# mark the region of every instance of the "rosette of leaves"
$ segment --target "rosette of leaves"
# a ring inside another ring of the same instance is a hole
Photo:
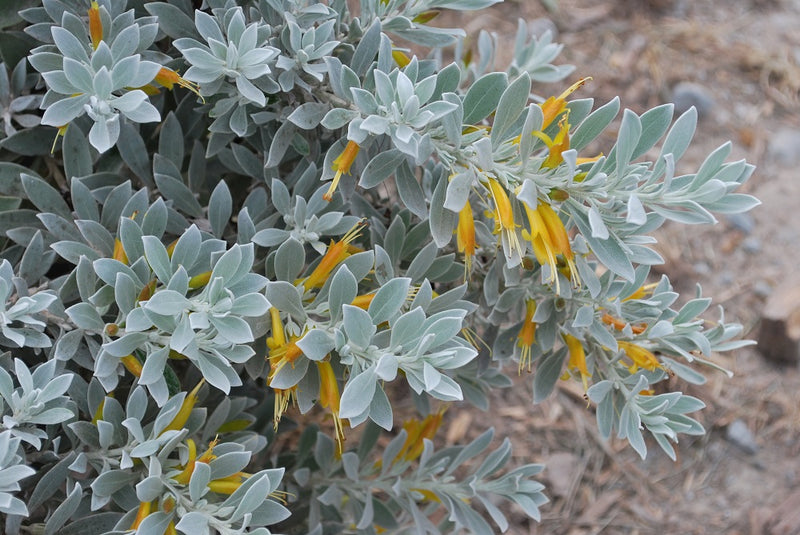
[[[90,33],[82,20],[66,10],[62,15],[61,26],[51,26],[52,39],[56,46],[46,45],[34,49],[29,59],[31,65],[41,73],[48,87],[42,103],[45,110],[41,124],[62,128],[86,113],[94,123],[89,133],[89,142],[100,152],[105,152],[117,143],[120,133],[120,114],[135,123],[160,122],[160,113],[149,101],[145,91],[130,88],[141,87],[153,81],[161,68],[160,64],[142,59],[136,50],[149,47],[156,35],[151,31],[143,32],[138,24],[129,24],[117,33],[106,36],[94,45],[90,44]],[[132,12],[118,18],[131,19]]]
[[[324,254],[326,247],[322,237],[327,236],[334,236],[343,234],[358,222],[358,217],[332,209],[336,206],[322,199],[327,187],[318,188],[308,200],[301,196],[292,196],[283,182],[274,178],[271,189],[271,203],[282,217],[285,227],[281,229],[274,226],[258,230],[250,239],[259,246],[272,247],[284,243],[289,237],[302,244],[308,244],[320,254]],[[310,171],[316,174],[315,168]]]
[[[37,473],[32,467],[26,465],[24,457],[19,454],[21,438],[13,436],[10,431],[1,431],[0,436],[0,512],[6,515],[21,515],[25,516],[29,513],[25,503],[13,494],[20,490],[19,481]]]
[[[329,9],[322,12],[317,19],[303,21],[307,26],[301,27],[296,20],[288,19],[281,33],[280,40],[283,49],[281,55],[277,57],[276,66],[281,71],[277,79],[282,91],[287,92],[292,90],[295,85],[310,93],[313,89],[303,78],[310,75],[317,83],[322,82],[329,66],[324,62],[324,57],[329,56],[340,43],[335,38],[335,20],[323,20],[335,16],[335,12]]]
[[[51,360],[39,365],[32,373],[24,362],[18,359],[14,359],[13,377],[17,379],[19,386],[14,389],[14,382],[9,372],[0,367],[0,414],[2,418],[0,428],[10,431],[11,435],[22,440],[37,449],[41,448],[42,440],[48,440],[48,435],[43,426],[61,423],[74,417],[75,413],[69,406],[69,398],[64,396],[73,378],[71,373],[56,375],[57,361]]]
[[[253,104],[262,109],[267,102],[265,93],[275,93],[280,88],[271,76],[270,62],[279,54],[279,50],[268,44],[272,31],[270,27],[259,20],[247,23],[242,7],[234,7],[227,10],[218,10],[215,18],[199,10],[195,12],[195,24],[199,33],[208,44],[203,44],[195,39],[187,37],[175,40],[173,44],[191,65],[183,77],[200,85],[201,94],[208,97],[218,95],[222,98],[216,99],[210,116],[217,118],[211,127],[212,131],[230,131],[243,137],[253,126],[248,114],[248,106]]]
[[[54,293],[43,291],[37,292],[32,295],[21,294],[17,288],[13,269],[10,263],[5,259],[0,262],[0,345],[15,348],[29,347],[38,348],[48,347],[52,344],[50,338],[42,332],[47,324],[39,315],[49,307],[57,298]],[[21,288],[26,288],[24,281],[16,280],[21,284]],[[15,289],[17,295],[12,299]]]
[[[10,136],[16,133],[18,128],[31,128],[37,126],[42,118],[34,112],[38,108],[43,96],[31,92],[36,82],[35,76],[29,76],[26,69],[27,61],[23,58],[11,71],[10,77],[6,64],[0,62],[0,119],[3,123],[3,132],[5,136]]]

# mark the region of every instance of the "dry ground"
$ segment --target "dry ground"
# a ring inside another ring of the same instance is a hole
[[[667,227],[659,234],[659,250],[668,262],[662,268],[681,292],[692,292],[697,282],[727,310],[727,318],[744,323],[747,336],[755,337],[766,296],[800,284],[797,271],[800,185],[796,172],[800,159],[800,3],[796,0],[553,0],[557,7],[549,13],[538,0],[508,0],[503,4],[455,22],[474,35],[483,28],[492,28],[510,48],[519,16],[539,28],[554,27],[566,47],[559,61],[579,67],[563,86],[583,75],[594,77],[588,91],[601,103],[619,94],[624,106],[638,112],[673,99],[673,87],[682,81],[702,85],[713,100],[713,109],[702,115],[694,143],[678,171],[694,172],[707,154],[729,139],[735,143],[732,158],[745,158],[759,167],[745,189],[764,202],[746,218],[722,218],[718,225],[706,228]],[[519,515],[511,532],[537,534],[800,534],[800,375],[796,368],[778,367],[765,361],[755,348],[716,358],[735,373],[732,379],[711,372],[708,384],[688,390],[709,404],[700,418],[710,433],[700,439],[683,438],[676,464],[654,448],[645,463],[626,445],[599,439],[592,414],[579,394],[564,387],[549,402],[531,406],[530,380],[525,378],[496,398],[491,411],[501,416],[498,432],[513,439],[517,463],[544,462],[549,466],[546,478],[552,502],[543,508],[544,520],[537,525]],[[729,425],[738,419],[752,432],[758,451],[749,454],[727,438]],[[470,433],[470,422],[484,417],[466,410],[451,410],[449,441]],[[543,94],[560,93],[562,86],[540,88]]]

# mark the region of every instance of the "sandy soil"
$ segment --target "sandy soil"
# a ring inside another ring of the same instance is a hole
[[[796,171],[800,158],[800,3],[796,0],[626,0],[622,1],[554,0],[556,8],[548,12],[538,0],[511,0],[462,20],[470,35],[484,28],[492,28],[510,48],[519,16],[536,28],[553,27],[566,47],[559,61],[578,66],[563,88],[582,75],[594,77],[589,90],[600,103],[620,94],[623,106],[639,112],[676,98],[675,85],[687,81],[706,97],[695,141],[678,171],[693,172],[713,149],[730,139],[734,144],[732,159],[745,158],[759,167],[744,190],[759,197],[763,204],[744,218],[721,218],[718,225],[705,228],[667,226],[659,233],[659,250],[668,261],[662,268],[681,292],[692,292],[697,282],[726,309],[726,317],[744,323],[747,337],[756,337],[760,313],[769,294],[800,285],[798,237],[800,186]],[[499,435],[512,436],[517,463],[545,462],[550,466],[546,476],[552,502],[543,509],[544,519],[537,525],[518,514],[513,533],[548,534],[799,534],[800,526],[800,375],[795,367],[779,367],[765,361],[754,347],[716,358],[735,373],[732,379],[710,372],[708,384],[699,388],[675,383],[708,403],[700,418],[710,433],[700,439],[683,438],[676,464],[654,448],[645,463],[625,444],[603,442],[597,434],[593,416],[579,393],[565,386],[545,404],[531,406],[530,379],[522,377],[514,389],[500,394],[492,410],[503,416]],[[449,440],[459,439],[475,416],[467,409],[450,411]],[[732,422],[744,428],[757,451],[747,451],[728,436]],[[562,86],[540,88],[544,95],[560,93]]]

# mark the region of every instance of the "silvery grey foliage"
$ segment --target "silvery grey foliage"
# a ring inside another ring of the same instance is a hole
[[[37,78],[27,75],[27,62],[23,59],[9,72],[8,68],[4,63],[0,63],[0,117],[3,123],[3,135],[8,136],[15,134],[19,128],[31,128],[40,124],[40,117],[35,111],[39,106],[43,96],[29,93],[35,84]]]
[[[546,500],[537,465],[512,466],[509,440],[490,450],[491,429],[464,446],[433,447],[448,404],[465,401],[487,411],[490,391],[513,385],[504,369],[531,370],[534,403],[549,396],[561,376],[579,380],[596,413],[600,434],[625,439],[644,458],[651,439],[672,458],[679,435],[705,432],[693,415],[703,402],[677,391],[651,395],[652,387],[672,374],[689,383],[705,382],[696,365],[715,368],[713,353],[743,347],[738,324],[702,319],[712,302],[699,291],[681,307],[667,277],[652,281],[650,266],[661,263],[651,233],[669,219],[686,224],[714,223],[714,214],[746,211],[758,201],[735,191],[754,171],[745,161],[728,162],[729,143],[714,151],[695,173],[675,173],[697,125],[694,110],[675,118],[670,104],[639,114],[624,110],[615,141],[600,154],[583,154],[620,113],[619,99],[595,107],[585,79],[553,89],[573,68],[552,63],[562,48],[548,34],[532,38],[520,20],[511,65],[496,65],[497,38],[483,30],[471,46],[462,31],[430,25],[441,11],[489,7],[496,0],[362,0],[354,14],[345,0],[206,1],[201,5],[180,1],[45,0],[21,13],[27,34],[39,43],[10,73],[0,68],[0,101],[6,136],[0,143],[0,345],[15,352],[0,355],[0,502],[5,532],[182,534],[217,533],[490,533],[512,529],[497,500],[514,502],[535,520]],[[397,422],[399,396],[412,399],[419,416]],[[400,47],[398,37],[432,51],[421,58]],[[364,432],[352,443],[351,426]]]

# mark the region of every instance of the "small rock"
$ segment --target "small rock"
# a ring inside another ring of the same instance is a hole
[[[744,251],[750,254],[758,253],[761,249],[761,242],[758,238],[754,237],[749,237],[742,242],[741,246]]]
[[[755,229],[755,223],[752,217],[749,214],[740,213],[736,214],[730,214],[725,217],[725,219],[732,228],[748,235]]]
[[[764,306],[761,317],[757,348],[765,358],[775,362],[797,364],[800,360],[800,284],[786,284],[786,290],[772,293]]]
[[[776,163],[787,166],[791,166],[800,163],[800,130],[788,128],[784,128],[777,131],[772,137],[767,146],[767,153]]]
[[[707,263],[703,262],[698,262],[693,265],[693,268],[696,274],[701,275],[707,275],[711,273],[711,268]]]
[[[764,298],[769,296],[772,294],[773,290],[772,286],[764,280],[760,280],[755,282],[752,288],[753,293],[757,296]]]
[[[736,282],[737,278],[731,271],[724,271],[719,274],[719,278],[718,280],[720,285],[727,286],[733,285]]]
[[[530,34],[539,38],[550,30],[553,41],[557,40],[558,33],[558,29],[555,23],[550,19],[546,17],[539,17],[528,22],[528,30]]]
[[[691,82],[679,82],[673,89],[672,99],[675,106],[676,113],[681,114],[687,111],[693,106],[696,108],[699,118],[701,119],[709,115],[715,105],[715,100],[713,94],[703,86],[699,84]]]
[[[740,419],[737,419],[730,424],[727,429],[726,436],[727,440],[739,448],[746,453],[751,454],[757,453],[758,447],[754,436],[745,422]]]

